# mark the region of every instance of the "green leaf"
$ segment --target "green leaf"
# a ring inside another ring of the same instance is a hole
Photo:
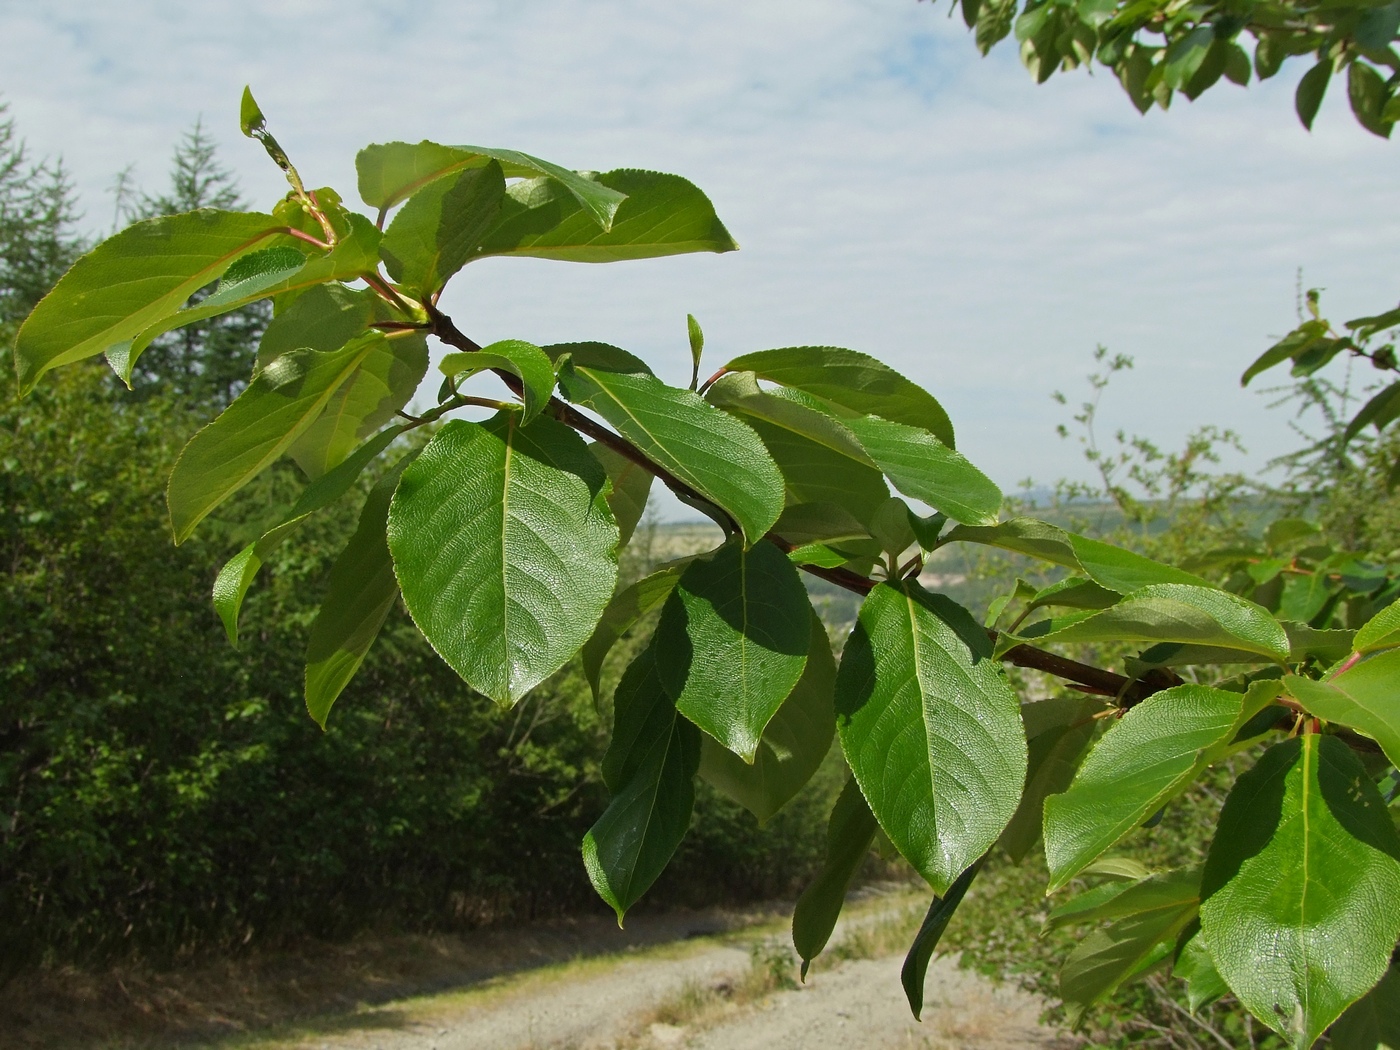
[[[1122,598],[1120,594],[1083,577],[1071,576],[1036,591],[1027,605],[1027,612],[1040,608],[1053,607],[1095,610],[1107,608],[1117,603]]]
[[[1360,124],[1373,134],[1385,138],[1389,138],[1393,124],[1382,119],[1382,110],[1388,100],[1389,94],[1385,80],[1375,68],[1361,61],[1353,61],[1348,70],[1348,96],[1353,113]]]
[[[1295,95],[1295,107],[1300,120],[1306,128],[1310,130],[1324,96],[1333,71],[1333,59],[1325,58],[1315,64],[1299,81]]]
[[[390,511],[388,537],[405,602],[419,628],[442,657],[473,687],[507,707],[573,657],[592,633],[612,593],[616,577],[617,529],[605,500],[606,474],[574,432],[546,416],[521,427],[519,411],[503,410],[481,425],[456,419],[444,425],[402,477]]]
[[[580,356],[559,359],[559,384],[568,400],[595,410],[646,457],[720,507],[737,522],[749,546],[757,542],[775,522],[784,506],[782,477],[759,437],[745,423],[711,406],[694,393],[668,386],[647,373],[615,371],[587,363]]]
[[[1320,682],[1289,674],[1284,681],[1284,688],[1312,714],[1325,720],[1355,729],[1375,739],[1393,764],[1400,765],[1400,650],[1390,650],[1365,658]]]
[[[278,357],[292,350],[305,349],[332,351],[341,348],[364,331],[378,316],[377,304],[383,302],[371,291],[350,289],[338,283],[329,283],[310,288],[271,319],[259,344],[256,367],[261,370]]]
[[[787,506],[774,526],[773,531],[792,543],[799,545],[814,542],[836,543],[843,541],[869,539],[869,534],[858,520],[841,506],[833,503],[801,502]]]
[[[600,691],[599,681],[603,662],[613,647],[643,616],[662,605],[675,588],[681,574],[693,559],[686,558],[665,565],[616,594],[607,605],[594,632],[582,649],[581,658],[585,675],[596,701]]]
[[[703,352],[704,342],[704,336],[701,327],[693,314],[687,314],[687,329],[689,346],[692,360],[692,375],[691,390],[697,390],[698,384],[699,370]]]
[[[265,118],[251,92],[250,86],[245,85],[240,105],[240,128],[245,137],[252,137],[265,128]]]
[[[975,41],[980,52],[985,56],[995,44],[1006,37],[1010,33],[1013,20],[1017,12],[1017,0],[983,0],[978,7],[975,25]]]
[[[553,393],[555,378],[553,362],[543,350],[534,344],[521,340],[497,341],[479,351],[447,354],[439,363],[440,372],[448,376],[460,378],[488,369],[502,369],[518,377],[522,382],[525,409],[523,421],[526,426],[544,409]]]
[[[1163,78],[1165,83],[1173,89],[1182,90],[1201,67],[1215,39],[1214,30],[1210,25],[1200,25],[1170,43],[1163,58]]]
[[[941,894],[996,840],[1019,805],[1026,769],[1026,748],[1017,701],[993,657],[986,633],[962,607],[909,581],[878,584],[862,604],[857,624],[846,644],[837,678],[838,727],[847,760],[883,830],[908,861]]]
[[[910,522],[910,512],[906,502],[897,498],[891,498],[877,508],[871,518],[871,535],[881,546],[884,552],[893,557],[897,557],[907,549],[916,544],[916,538]]]
[[[376,484],[365,501],[356,530],[330,570],[326,593],[311,629],[306,656],[305,695],[309,714],[324,729],[332,705],[357,671],[400,593],[386,539],[386,532],[390,502],[401,475],[412,459],[412,455],[406,456]]]
[[[1400,1050],[1400,965],[1393,963],[1386,974],[1373,989],[1349,1008],[1328,1032],[1331,1050]]]
[[[1357,631],[1353,644],[1356,652],[1364,653],[1400,645],[1400,602],[1392,602],[1375,615]]]
[[[1316,319],[1305,322],[1267,350],[1249,366],[1242,375],[1240,381],[1242,386],[1247,386],[1253,377],[1285,361],[1290,360],[1305,353],[1327,337],[1328,329],[1326,322]]]
[[[1169,957],[1177,937],[1195,919],[1199,903],[1200,872],[1191,870],[1154,876],[1119,893],[1099,908],[1096,918],[1113,918],[1112,923],[1085,936],[1067,959],[1060,973],[1060,992],[1070,1024],[1077,1024],[1087,1009],[1114,992],[1118,987]]]
[[[557,182],[575,198],[597,226],[608,229],[624,196],[618,192],[586,176],[517,151],[471,146],[444,146],[426,140],[416,144],[400,142],[369,146],[356,156],[359,192],[365,203],[386,212],[429,183],[464,169],[485,167],[491,160],[498,162],[506,179],[547,177]]]
[[[1187,788],[1209,766],[1226,756],[1241,727],[1279,694],[1277,682],[1260,682],[1245,695],[1199,685],[1181,685],[1153,694],[1114,722],[1089,753],[1067,791],[1047,798],[1044,809],[1044,841],[1050,880],[1047,892],[1057,891],[1091,862]]]
[[[1343,442],[1349,442],[1368,425],[1373,425],[1378,433],[1383,430],[1400,415],[1400,381],[1389,385],[1369,399],[1347,426],[1343,433]]]
[[[1311,1046],[1324,1030],[1383,977],[1400,931],[1400,838],[1378,792],[1353,754],[1336,738],[1310,734],[1272,746],[1237,782],[1226,801],[1205,866],[1200,923],[1217,968],[1237,998],[1255,1017],[1302,1048]]]
[[[981,867],[984,858],[980,858],[956,879],[945,895],[935,897],[911,945],[901,970],[901,982],[912,1013],[916,1020],[920,1020],[924,1002],[924,990],[928,965],[939,941]]]
[[[700,733],[693,725],[678,717],[655,672],[652,650],[648,647],[628,669],[616,700],[614,737],[604,764],[615,790],[610,805],[584,838],[582,850],[585,867],[596,892],[616,911],[620,925],[625,914],[664,869],[689,827],[694,798],[693,779],[699,763]]]
[[[213,605],[225,627],[230,642],[236,646],[238,642],[238,619],[242,603],[253,580],[269,553],[307,517],[337,500],[347,492],[368,464],[391,444],[407,427],[400,426],[387,429],[369,440],[336,467],[311,483],[280,522],[242,550],[224,565],[217,576],[213,589]]]
[[[842,909],[845,898],[873,844],[878,826],[855,780],[847,781],[834,806],[828,822],[826,856],[823,866],[798,899],[793,914],[792,933],[793,943],[802,961],[801,976],[805,980],[811,962],[826,946]]]
[[[704,193],[682,177],[646,171],[622,169],[599,175],[594,185],[627,196],[617,208],[610,226],[600,229],[592,214],[580,207],[552,182],[542,179],[510,186],[498,220],[484,236],[477,257],[498,256],[530,257],[589,263],[601,263],[659,257],[696,252],[729,252],[738,248]]]
[[[307,349],[283,354],[264,369],[221,415],[194,435],[177,460],[168,484],[167,499],[176,543],[183,542],[206,515],[273,462],[315,422],[340,386],[348,380],[383,339],[378,333],[370,333],[329,354]]]
[[[948,533],[946,540],[980,543],[1042,559],[1081,572],[1100,585],[1119,594],[1127,594],[1149,584],[1176,583],[1210,587],[1206,581],[1197,576],[1112,545],[1073,534],[1056,526],[1030,518],[1016,518],[992,527],[957,526]]]
[[[1066,643],[1105,641],[1173,642],[1198,644],[1258,654],[1280,663],[1286,662],[1289,652],[1288,638],[1282,626],[1266,610],[1238,596],[1214,589],[1180,584],[1154,584],[1132,592],[1110,608],[1070,622],[1052,619],[1023,627],[1016,636],[1024,641]]]
[[[425,299],[434,294],[476,253],[482,238],[499,214],[507,191],[500,164],[492,160],[483,167],[465,168],[431,182],[414,192],[390,224],[379,247],[389,275],[416,298]]]
[[[288,452],[311,479],[319,477],[345,459],[360,441],[394,417],[410,400],[427,370],[429,356],[426,339],[418,332],[395,332],[385,335],[371,332],[369,350],[357,368],[329,399],[323,412],[289,447]]]
[[[731,540],[712,554],[695,560],[684,570],[662,613],[655,640],[662,679],[678,710],[726,748],[752,763],[765,727],[802,676],[811,642],[809,601],[796,569],[775,545],[763,541],[746,550]]]
[[[15,362],[22,395],[27,393],[48,369],[89,358],[137,337],[151,325],[179,311],[192,294],[219,278],[239,257],[264,246],[282,235],[271,215],[204,210],[142,221],[111,237],[78,260],[41,301],[20,328],[15,346]]]
[[[1199,931],[1189,938],[1179,953],[1171,975],[1187,981],[1188,1004],[1192,1013],[1228,994],[1230,990],[1220,975],[1205,943],[1203,935]]]
[[[1056,698],[1021,705],[1028,743],[1028,760],[1026,785],[1018,808],[997,843],[1015,863],[1021,863],[1041,839],[1044,802],[1047,797],[1067,789],[1094,734],[1098,723],[1093,716],[1102,709],[1102,704],[1092,699],[1072,698]]]
[[[644,513],[653,479],[651,472],[607,446],[594,442],[587,445],[590,451],[606,469],[611,485],[607,500],[619,527],[620,547],[627,544]]]
[[[861,414],[878,416],[886,420],[929,431],[949,448],[955,448],[953,428],[944,409],[933,396],[883,363],[862,353],[836,347],[794,347],[759,352],[736,358],[724,367],[727,372],[753,371],[759,378],[808,393]]]
[[[752,813],[763,825],[808,783],[828,752],[836,729],[833,701],[836,667],[826,630],[820,619],[813,613],[807,661],[801,677],[763,730],[752,764],[748,764],[708,736],[702,738],[700,775],[720,792]]]

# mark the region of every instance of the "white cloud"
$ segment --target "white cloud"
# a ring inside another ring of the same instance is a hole
[[[370,141],[421,137],[514,146],[579,167],[644,166],[683,173],[707,190],[744,249],[741,253],[592,268],[517,261],[488,262],[459,279],[447,301],[461,324],[480,338],[606,338],[684,368],[684,312],[701,317],[715,358],[767,346],[822,342],[853,346],[889,360],[942,397],[959,426],[964,448],[1002,482],[1083,473],[1072,448],[1050,436],[1060,416],[1049,391],[1074,388],[1096,342],[1137,357],[1138,369],[1109,397],[1105,418],[1170,442],[1200,422],[1234,422],[1264,459],[1285,428],[1235,382],[1244,365],[1291,322],[1295,266],[1328,291],[1339,317],[1393,302],[1400,222],[1389,203],[1391,145],[1358,130],[1335,91],[1311,136],[1296,125],[1285,79],[1241,91],[1224,85],[1194,103],[1139,119],[1109,75],[1059,77],[1037,88],[1006,45],[980,60],[958,19],[908,0],[706,0],[677,6],[623,0],[421,3],[388,10],[358,0],[26,5],[3,0],[0,27],[8,55],[0,89],[36,151],[63,155],[78,177],[92,224],[105,224],[110,177],[133,159],[147,183],[160,180],[172,141],[200,113],[257,199],[281,195],[277,173],[234,127],[238,91],[251,81],[274,128],[309,178],[352,190],[354,149]]]

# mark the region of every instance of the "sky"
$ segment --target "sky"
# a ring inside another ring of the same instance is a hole
[[[1224,83],[1193,103],[1140,117],[1107,70],[1060,75],[1038,87],[1020,66],[1013,41],[981,58],[959,16],[916,0],[696,0],[686,4],[618,0],[460,0],[391,4],[346,0],[127,0],[123,3],[0,0],[0,96],[35,155],[61,157],[78,185],[89,230],[111,227],[113,177],[129,165],[146,188],[160,188],[174,141],[200,118],[253,203],[268,208],[287,188],[260,148],[237,133],[238,96],[251,83],[271,127],[311,185],[332,185],[354,198],[354,152],[372,142],[422,139],[520,149],[577,169],[639,167],[681,173],[706,190],[742,251],[592,267],[535,260],[484,260],[458,275],[443,300],[449,314],[480,343],[513,336],[540,343],[598,338],[637,351],[673,382],[689,374],[684,315],[694,313],[704,327],[710,368],[740,354],[785,345],[843,345],[880,357],[934,393],[953,416],[960,449],[1004,487],[1088,474],[1075,445],[1054,436],[1068,414],[1051,392],[1080,401],[1096,344],[1135,358],[1135,370],[1115,380],[1102,407],[1102,428],[1143,434],[1170,448],[1200,424],[1233,425],[1251,451],[1229,465],[1255,470],[1293,444],[1284,415],[1237,381],[1243,367],[1294,324],[1298,268],[1337,321],[1395,304],[1400,212],[1392,204],[1397,149],[1356,126],[1337,83],[1309,134],[1293,116],[1292,89],[1303,65],[1246,90]]]

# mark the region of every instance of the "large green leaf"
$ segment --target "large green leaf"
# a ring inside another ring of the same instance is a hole
[[[1124,595],[1149,584],[1175,583],[1209,587],[1207,581],[1182,570],[1156,562],[1141,555],[1072,533],[1050,524],[1029,518],[1016,518],[992,527],[957,526],[948,533],[947,540],[979,543],[1042,559],[1080,572],[1107,589]]]
[[[338,349],[359,335],[379,316],[381,300],[370,290],[354,290],[338,283],[328,283],[309,289],[273,317],[264,332],[258,348],[257,368],[262,369],[282,354],[299,349],[330,351]]]
[[[1233,594],[1216,589],[1182,584],[1153,584],[1131,592],[1118,604],[1091,615],[1041,621],[1021,628],[1015,637],[1038,644],[1122,641],[1192,643],[1257,654],[1283,664],[1289,656],[1289,642],[1283,627],[1263,608]]]
[[[594,632],[581,651],[581,659],[585,675],[596,700],[599,695],[601,670],[604,660],[617,642],[646,614],[661,606],[673,591],[681,575],[692,559],[686,558],[663,566],[617,593],[609,602]]]
[[[1207,861],[1202,886],[1201,923],[1215,965],[1237,998],[1259,1019],[1302,1048],[1310,1046],[1329,1025],[1382,978],[1400,932],[1400,838],[1377,790],[1347,746],[1335,738],[1310,734],[1272,746],[1236,783],[1225,804]]]
[[[1026,785],[1016,812],[998,840],[998,844],[1014,862],[1020,863],[1041,839],[1044,802],[1048,796],[1064,791],[1068,787],[1093,736],[1097,723],[1095,716],[1104,706],[1093,699],[1069,697],[1045,700],[1021,705],[1028,744],[1028,761]]]
[[[1154,694],[1116,720],[1088,754],[1067,791],[1046,798],[1044,809],[1045,854],[1050,876],[1049,892],[1054,892],[1188,786],[1210,765],[1226,756],[1240,729],[1279,694],[1277,682],[1260,682],[1243,694],[1197,685],[1180,685]]]
[[[826,946],[842,909],[847,894],[872,846],[878,826],[855,780],[851,778],[846,784],[835,804],[828,822],[826,858],[823,866],[798,899],[793,913],[792,934],[794,945],[802,961],[801,974],[805,980],[811,962]]]
[[[433,295],[475,254],[483,235],[499,215],[507,188],[500,164],[492,160],[483,167],[468,167],[433,181],[417,190],[397,213],[383,237],[379,250],[391,277],[418,299]]]
[[[426,372],[429,357],[426,339],[418,332],[396,332],[385,335],[371,335],[372,345],[358,367],[330,398],[321,414],[289,447],[289,453],[310,478],[317,478],[344,460],[360,441],[394,417],[410,400]]]
[[[867,534],[875,511],[890,498],[890,491],[879,470],[838,453],[819,443],[755,417],[745,417],[745,421],[758,435],[780,470],[788,509],[805,504],[819,504],[840,509],[857,524],[859,531]]]
[[[303,520],[337,500],[347,492],[369,463],[388,447],[407,427],[390,427],[371,438],[336,467],[311,483],[280,522],[244,548],[220,569],[213,587],[213,606],[222,621],[231,644],[238,644],[238,618],[244,598],[264,560]]]
[[[950,448],[956,447],[953,428],[945,411],[933,396],[880,361],[859,352],[836,347],[794,347],[752,353],[730,361],[724,369],[731,372],[751,371],[763,379],[812,394],[860,414],[877,415],[884,419],[929,431]]]
[[[1328,1032],[1331,1050],[1400,1050],[1400,964],[1392,963],[1385,976],[1368,994],[1349,1008]]]
[[[584,864],[595,890],[617,913],[619,922],[663,870],[689,827],[694,798],[693,779],[699,763],[699,730],[678,715],[657,676],[653,651],[649,646],[626,671],[615,701],[615,732],[603,765],[613,797],[609,807],[584,837],[582,848]]]
[[[510,186],[497,223],[484,235],[478,257],[493,256],[533,257],[577,262],[598,263],[660,257],[693,252],[729,252],[738,248],[705,194],[683,177],[652,172],[622,169],[598,175],[596,184],[626,195],[607,229],[600,228],[590,213],[547,178]]]
[[[401,475],[413,457],[406,456],[376,484],[365,501],[356,530],[330,570],[325,597],[311,628],[306,657],[305,684],[306,705],[312,718],[324,729],[331,707],[360,666],[400,592],[386,538],[390,502]]]
[[[1017,701],[992,654],[985,630],[962,608],[944,596],[928,593],[912,581],[879,584],[867,597],[843,653],[836,687],[838,726],[847,761],[888,838],[940,895],[996,840],[1019,805],[1028,756]]]
[[[984,858],[980,858],[957,878],[947,892],[933,900],[907,954],[901,970],[901,982],[912,1013],[916,1020],[920,1020],[924,1003],[924,989],[929,962],[947,927],[982,865]]]
[[[748,425],[712,406],[692,392],[668,386],[648,373],[609,370],[572,355],[559,359],[559,385],[569,399],[595,410],[652,462],[660,466],[724,510],[738,523],[749,546],[757,542],[775,522],[783,508],[783,483],[781,474],[758,436]]]
[[[1400,765],[1400,648],[1372,655],[1319,682],[1291,675],[1285,679],[1285,689],[1311,713],[1323,719],[1356,729],[1377,741],[1393,764]]]
[[[835,664],[826,630],[820,619],[813,612],[808,656],[802,676],[765,727],[750,765],[707,735],[702,740],[700,775],[722,793],[745,808],[763,824],[782,808],[812,777],[830,749],[835,730],[834,699]]]
[[[467,682],[502,705],[510,705],[572,657],[590,636],[612,594],[616,576],[617,529],[605,500],[606,474],[574,432],[545,416],[522,428],[518,410],[504,410],[482,424],[453,420],[443,427],[404,474],[390,510],[388,537],[398,577],[409,612],[432,645]]]
[[[383,340],[379,333],[369,333],[330,353],[307,349],[283,354],[266,367],[220,416],[195,434],[178,458],[168,483],[167,498],[176,543],[183,542],[213,509],[278,458],[315,422],[336,392]]]
[[[359,192],[366,204],[386,212],[431,182],[465,169],[485,167],[492,159],[499,164],[505,177],[531,179],[546,175],[567,189],[600,227],[607,230],[623,197],[620,193],[589,177],[518,151],[472,146],[445,146],[425,140],[416,144],[397,142],[368,146],[356,156]]]
[[[109,238],[78,260],[36,307],[18,332],[14,356],[22,395],[28,392],[48,369],[91,357],[137,337],[145,328],[181,309],[192,294],[220,277],[236,259],[282,236],[272,215],[205,210],[142,221]]]
[[[763,541],[746,550],[733,539],[712,554],[695,560],[685,569],[664,608],[656,633],[662,681],[681,713],[729,750],[751,763],[766,727],[802,675],[811,641],[809,599],[795,567],[775,545]]]
[[[514,375],[521,380],[525,410],[523,422],[528,425],[544,408],[552,395],[555,383],[555,375],[552,361],[540,347],[522,340],[502,340],[491,344],[479,351],[447,354],[439,363],[439,368],[445,375],[461,379],[488,369],[501,369]]]
[[[1200,897],[1200,872],[1194,869],[1156,875],[1115,894],[1099,908],[1084,911],[1080,917],[1085,921],[1112,921],[1084,937],[1066,960],[1060,974],[1060,991],[1070,1023],[1077,1023],[1087,1009],[1108,996],[1126,982],[1169,957],[1179,935],[1196,918]]]
[[[607,499],[619,527],[620,545],[625,546],[629,541],[645,510],[654,475],[651,472],[607,446],[595,442],[588,445],[589,449],[607,471],[611,485]]]

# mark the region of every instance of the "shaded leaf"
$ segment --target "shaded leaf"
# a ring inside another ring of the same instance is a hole
[[[1324,96],[1333,71],[1333,60],[1325,57],[1307,71],[1299,81],[1295,94],[1295,107],[1300,120],[1304,126],[1310,130]]]
[[[1217,970],[1201,933],[1197,932],[1189,938],[1179,953],[1172,972],[1173,976],[1186,980],[1188,1003],[1192,1013],[1230,993],[1229,989]]]
[[[389,275],[415,297],[422,299],[434,294],[476,253],[482,238],[499,214],[507,190],[500,164],[493,160],[481,167],[467,167],[428,183],[415,191],[394,218],[383,237],[379,250]]]
[[[555,381],[554,367],[551,360],[540,347],[522,340],[503,340],[490,344],[479,351],[447,354],[439,363],[439,369],[445,375],[461,379],[485,370],[502,369],[522,380],[524,406],[523,425],[528,425],[546,406],[553,392]]]
[[[615,644],[635,623],[652,610],[660,607],[673,591],[682,573],[692,559],[687,558],[665,565],[616,594],[607,605],[594,632],[582,649],[581,658],[585,676],[596,700],[599,694],[599,680],[603,662]]]
[[[901,970],[901,982],[912,1013],[916,1020],[920,1020],[924,1003],[924,989],[928,965],[939,941],[981,867],[983,859],[979,858],[953,882],[946,894],[934,899],[911,945]]]
[[[792,931],[794,945],[802,961],[801,976],[805,980],[811,961],[824,950],[840,914],[847,894],[872,846],[877,829],[877,824],[855,780],[847,781],[835,804],[828,823],[826,857],[822,868],[800,896],[794,909]]]
[[[311,288],[298,297],[285,309],[277,313],[268,324],[259,343],[256,367],[261,370],[282,354],[293,350],[310,349],[328,352],[339,349],[364,332],[370,323],[379,316],[378,304],[382,302],[374,293],[367,290],[353,290],[338,283],[328,283]]]
[[[592,441],[587,447],[607,472],[612,486],[606,499],[619,526],[620,546],[626,546],[645,510],[654,476],[648,470],[604,445]]]
[[[1057,698],[1022,705],[1022,717],[1028,741],[1028,761],[1026,783],[1018,808],[998,840],[998,844],[1014,862],[1021,863],[1042,837],[1043,808],[1046,797],[1067,789],[1094,734],[1098,724],[1093,717],[1104,706],[1095,700],[1082,698]]]
[[[1331,1028],[1328,1033],[1332,1050],[1400,1050],[1400,966],[1393,962],[1384,977],[1369,993],[1351,1006]]]

